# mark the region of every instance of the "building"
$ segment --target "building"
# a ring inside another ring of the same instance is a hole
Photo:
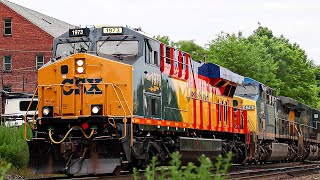
[[[52,50],[53,38],[58,36],[70,29],[75,27],[72,25],[54,18],[5,0],[0,0],[0,20],[2,23],[0,26],[0,61],[0,82],[0,90],[12,92],[23,92],[32,93],[35,89],[37,85],[37,69],[49,61],[52,55]],[[2,110],[2,102],[0,106]]]

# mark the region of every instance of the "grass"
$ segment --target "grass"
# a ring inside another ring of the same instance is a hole
[[[1,159],[0,160],[0,180],[3,180],[4,178],[11,168],[12,164],[11,166],[11,163],[7,163],[7,162]]]
[[[218,180],[222,180],[226,179],[228,171],[231,166],[232,153],[230,151],[225,158],[220,155],[216,158],[216,163],[213,163],[209,158],[204,155],[201,155],[198,160],[200,164],[199,166],[195,166],[192,162],[189,162],[185,169],[181,169],[181,155],[177,152],[173,152],[171,156],[170,166],[168,168],[164,167],[157,167],[157,162],[156,157],[153,157],[150,164],[146,169],[144,175],[147,180],[163,180],[167,179],[174,180],[208,180],[213,179]],[[137,169],[133,169],[133,175],[135,180],[138,180],[140,175]],[[159,177],[155,176],[159,174]]]
[[[27,143],[23,137],[24,132],[23,128],[16,128],[0,126],[0,158],[18,168],[26,167],[28,165],[29,157],[29,151]]]

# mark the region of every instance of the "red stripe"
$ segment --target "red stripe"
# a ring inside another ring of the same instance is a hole
[[[185,79],[188,79],[189,77],[189,65],[188,67],[189,63],[189,54],[186,54],[186,61],[185,59],[186,63],[186,72]]]
[[[223,105],[220,105],[221,119],[221,127],[220,131],[223,131],[224,129],[224,113],[225,115],[224,111],[225,109]]]
[[[234,109],[232,106],[231,110],[232,114],[231,115],[231,123],[232,133],[234,133],[234,129],[235,131],[234,126]]]
[[[239,134],[240,132],[240,117],[241,119],[240,115],[240,111],[238,108],[237,113],[237,128]]]
[[[174,48],[170,48],[170,67],[171,65],[170,70],[170,75],[173,75],[174,73]]]
[[[243,116],[244,120],[243,118],[244,124],[244,132],[245,134],[248,133],[247,119],[247,112],[245,109],[243,112]]]
[[[219,112],[219,107],[220,107],[217,103],[216,106],[216,123],[215,130],[218,131],[219,129],[219,119],[220,121]]]
[[[160,71],[163,72],[164,70],[164,44],[160,44],[160,59],[161,57],[160,62]]]
[[[194,122],[193,126],[195,129],[197,124],[196,119],[197,115],[196,110],[197,112],[196,103],[196,99],[193,99],[193,107],[194,115],[193,113]]]
[[[157,120],[149,118],[146,118],[134,117],[134,123],[139,124],[144,124],[151,125],[168,127],[189,128],[195,128],[196,130],[197,124],[196,119],[196,115],[195,113],[194,120],[194,124],[192,125],[188,123],[174,121],[166,120]],[[230,119],[230,123],[228,123],[228,128],[224,130],[224,122],[225,118],[222,112],[224,111],[223,105],[220,105],[216,104],[216,113],[218,118],[216,120],[217,122],[215,127],[212,127],[211,109],[209,112],[209,121],[208,126],[204,128],[206,129],[218,131],[228,130],[230,132],[235,132],[234,118],[234,114],[232,112],[232,115]],[[241,112],[239,109],[236,113],[236,123],[237,133],[242,133],[246,134],[247,138],[247,142],[250,143],[250,137],[247,120],[247,113],[245,110],[243,113],[243,120],[244,126],[242,130],[241,125]],[[203,120],[200,125],[200,129],[204,129],[203,122]],[[234,108],[230,107],[228,111],[234,112]],[[221,117],[221,122],[219,127],[219,113]],[[194,105],[196,108],[196,101],[194,98]],[[210,110],[211,108],[211,104],[208,104],[209,108]],[[200,104],[202,103],[204,102],[200,102]],[[220,110],[219,112],[219,108],[220,106]]]
[[[183,66],[182,62],[183,64],[182,59],[182,52],[180,51],[179,50],[178,59],[179,65],[178,63],[179,70],[178,77],[181,77],[182,75],[182,66]]]
[[[200,102],[200,129],[203,129],[203,113],[202,104],[202,100],[198,101]]]
[[[209,118],[208,129],[211,130],[212,130],[212,126],[211,117],[211,104],[212,103],[208,102],[209,116],[208,120]]]
[[[228,130],[226,131],[231,132],[231,124],[230,120],[231,122],[230,113],[230,108],[228,105],[227,110],[227,116],[228,122],[227,120],[228,124],[227,122],[228,126]]]

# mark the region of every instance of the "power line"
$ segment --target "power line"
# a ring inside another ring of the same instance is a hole
[[[11,52],[37,52],[35,53],[44,52],[48,52],[52,53],[52,49],[51,51],[37,50],[12,50],[4,49],[0,49],[0,51]]]

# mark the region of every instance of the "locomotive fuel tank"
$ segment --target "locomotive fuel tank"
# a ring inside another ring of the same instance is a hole
[[[217,156],[221,154],[222,154],[222,140],[220,139],[215,139],[195,138],[183,137],[179,137],[179,153],[180,151],[182,157],[182,161],[186,164],[188,163],[186,162],[192,162],[198,159],[202,154],[206,154],[206,156],[212,159]]]
[[[282,161],[287,159],[288,157],[289,152],[288,149],[288,144],[282,143],[271,143],[270,151],[269,156],[266,160],[267,161]]]

